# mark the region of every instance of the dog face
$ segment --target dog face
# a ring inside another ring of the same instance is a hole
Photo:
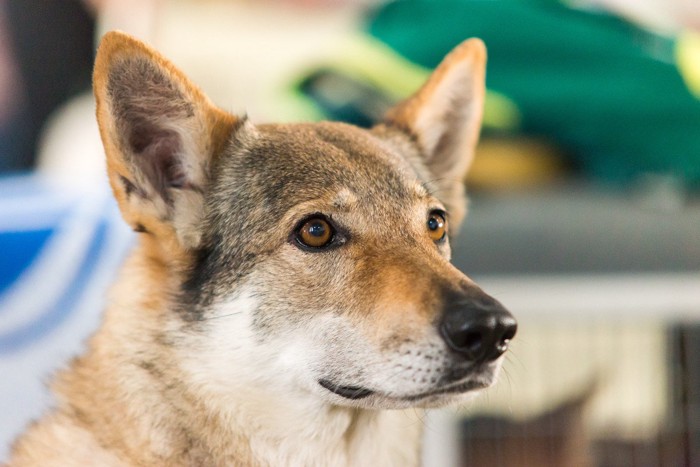
[[[338,405],[378,408],[445,405],[493,382],[505,349],[515,333],[515,320],[502,306],[451,265],[449,240],[465,213],[461,182],[478,137],[484,91],[485,50],[479,41],[468,40],[451,53],[417,94],[390,111],[385,122],[368,131],[340,123],[256,125],[218,110],[181,73],[152,50],[121,33],[107,34],[98,53],[95,75],[98,119],[107,154],[109,178],[125,219],[142,235],[142,241],[158,264],[168,271],[168,312],[163,315],[161,340],[168,342],[176,361],[201,395],[223,403],[244,391],[268,401],[270,396],[323,401]]]

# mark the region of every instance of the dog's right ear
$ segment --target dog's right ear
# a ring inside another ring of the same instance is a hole
[[[409,136],[420,149],[421,161],[428,174],[422,174],[436,195],[446,206],[450,215],[453,234],[466,213],[463,180],[473,158],[480,130],[485,91],[486,48],[480,39],[470,39],[463,42],[450,52],[416,93],[390,110],[385,118],[385,124],[398,129]]]
[[[200,240],[199,225],[202,213],[203,194],[209,181],[212,158],[219,154],[240,120],[216,108],[203,93],[170,63],[149,47],[128,35],[118,32],[110,32],[104,36],[97,53],[93,79],[99,128],[106,153],[109,180],[125,220],[137,231],[147,231],[172,247],[195,248]]]

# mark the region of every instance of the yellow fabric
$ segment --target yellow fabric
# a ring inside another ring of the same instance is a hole
[[[700,98],[700,33],[692,31],[686,31],[679,36],[676,47],[676,59],[679,70],[688,88],[696,97]]]

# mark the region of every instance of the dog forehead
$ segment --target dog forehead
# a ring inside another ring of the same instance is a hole
[[[225,158],[223,173],[226,179],[222,181],[229,186],[234,185],[245,191],[249,198],[262,202],[268,207],[295,204],[302,202],[326,198],[333,203],[359,202],[368,207],[381,202],[386,198],[409,200],[426,198],[428,193],[411,165],[400,153],[387,143],[364,130],[350,125],[326,122],[313,124],[262,125],[256,128],[255,137],[249,139],[246,149]]]

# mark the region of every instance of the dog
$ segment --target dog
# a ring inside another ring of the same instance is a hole
[[[422,427],[402,409],[433,408],[462,402],[494,382],[518,323],[506,309],[450,263],[450,241],[467,211],[462,181],[477,144],[483,108],[486,52],[482,41],[471,38],[455,48],[414,95],[389,110],[384,121],[368,130],[340,123],[256,124],[218,109],[180,71],[150,47],[121,32],[109,32],[100,43],[93,72],[97,119],[106,154],[108,178],[125,221],[140,235],[114,286],[102,325],[88,343],[87,351],[56,376],[52,388],[57,398],[56,408],[34,423],[13,445],[10,466],[319,466],[418,465]]]

